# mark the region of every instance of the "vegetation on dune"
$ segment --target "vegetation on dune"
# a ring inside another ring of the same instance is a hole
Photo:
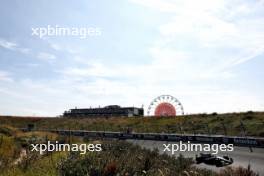
[[[17,145],[15,144],[15,140],[13,138],[1,135],[0,136],[0,170],[2,170],[14,162],[14,159],[19,157],[20,152],[21,148]]]
[[[183,158],[182,156],[178,158],[171,157],[167,155],[159,155],[158,150],[152,151],[142,149],[138,146],[134,146],[130,144],[125,142],[116,141],[114,142],[104,142],[104,151],[97,153],[90,153],[82,157],[76,153],[72,153],[68,156],[66,160],[62,161],[58,166],[58,170],[61,175],[73,176],[77,175],[84,176],[86,175],[101,176],[128,175],[126,176],[133,175],[174,175],[172,176],[180,175],[184,172],[194,171],[198,173],[200,172],[190,166],[194,162],[190,159]],[[203,173],[208,173],[212,174],[211,172],[207,171]]]
[[[48,152],[41,156],[38,152],[33,152],[29,150],[29,144],[36,139],[38,143],[48,140],[64,140],[63,142],[68,143],[72,142],[77,143],[93,142],[82,138],[60,136],[44,132],[29,132],[25,133],[10,127],[0,127],[0,176],[56,176],[84,176],[88,175],[93,176],[137,176],[175,176],[179,175],[184,176],[245,176],[258,176],[249,168],[227,168],[218,173],[204,169],[198,169],[192,166],[193,160],[189,158],[185,158],[181,156],[177,158],[163,154],[164,155],[159,154],[157,150],[151,151],[131,144],[123,141],[101,141],[104,150],[100,152],[88,152],[84,155],[81,155],[77,152]],[[22,151],[26,151],[25,155],[21,155]]]
[[[248,168],[238,167],[227,167],[227,168],[220,171],[219,175],[222,176],[259,176],[258,174],[251,170],[251,168],[249,164]]]
[[[242,113],[218,114],[217,113],[209,114],[188,115],[184,116],[155,118],[153,117],[150,118],[146,117],[142,118],[140,117],[126,118],[128,117],[95,118],[37,118],[27,117],[29,118],[9,117],[0,116],[0,124],[5,124],[20,128],[25,128],[29,124],[35,124],[36,128],[43,129],[66,129],[87,130],[110,131],[123,131],[130,127],[135,132],[158,132],[179,133],[214,134],[220,134],[235,135],[239,136],[244,135],[244,131],[249,136],[260,136],[264,137],[264,112],[250,112]]]

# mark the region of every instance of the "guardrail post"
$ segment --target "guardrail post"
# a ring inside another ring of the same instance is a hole
[[[244,125],[242,121],[243,120],[240,120],[240,124],[242,132],[243,132],[243,136],[246,136],[246,130]]]
[[[183,134],[183,131],[181,125],[178,125],[179,129],[181,134]]]
[[[170,133],[170,126],[168,125],[166,125],[167,131],[167,133]]]
[[[3,135],[0,135],[0,148],[2,146],[3,140]]]
[[[70,146],[72,142],[71,140],[72,138],[71,135],[71,129],[69,127],[69,142]]]
[[[191,120],[191,124],[194,136],[196,134],[196,130],[193,122]]]
[[[243,130],[243,134],[244,136],[247,140],[249,143],[249,139],[247,138],[246,129],[241,119],[240,121],[241,129]],[[249,146],[250,152],[253,152],[253,150],[251,146]]]
[[[222,118],[221,117],[221,122],[224,132],[225,136],[227,136],[227,131],[226,127]]]
[[[210,129],[208,124],[206,124],[207,130],[208,135],[211,135]]]

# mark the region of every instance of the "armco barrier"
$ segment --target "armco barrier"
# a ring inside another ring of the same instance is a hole
[[[96,131],[74,130],[50,130],[44,129],[46,130],[37,130],[40,131],[45,131],[57,133],[61,135],[69,135],[94,138],[107,138],[126,139],[145,140],[168,141],[184,141],[184,142],[188,141],[198,143],[216,143],[233,144],[236,146],[255,147],[264,148],[264,138],[258,137],[243,137],[235,136],[213,135],[205,135],[183,134],[179,134],[157,133],[130,133],[120,132],[100,131]],[[22,129],[22,130],[27,131],[26,129]]]

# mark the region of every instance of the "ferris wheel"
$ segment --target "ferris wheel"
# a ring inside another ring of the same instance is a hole
[[[184,115],[184,109],[180,101],[176,98],[170,95],[162,95],[157,97],[150,103],[150,104],[147,111],[148,116],[169,116]]]

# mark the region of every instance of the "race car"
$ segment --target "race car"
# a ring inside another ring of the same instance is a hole
[[[225,166],[230,165],[233,163],[233,159],[228,156],[225,156],[221,157],[216,155],[210,154],[208,154],[200,153],[200,156],[197,156],[196,154],[196,164],[199,164],[203,163],[209,165],[213,165],[217,167],[221,167]]]

